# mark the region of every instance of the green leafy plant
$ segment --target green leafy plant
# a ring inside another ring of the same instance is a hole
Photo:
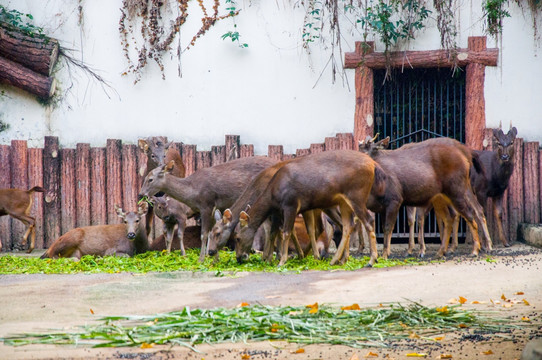
[[[239,13],[236,2],[233,0],[225,0],[226,7],[227,5],[226,10],[229,11],[229,15],[233,21],[234,31],[228,31],[227,33],[223,34],[221,38],[224,40],[229,38],[233,42],[237,42],[240,48],[247,48],[249,44],[240,42],[240,35],[237,29],[237,25],[235,22],[235,16]]]
[[[8,25],[9,26],[13,27],[29,36],[34,37],[46,38],[45,34],[43,33],[43,29],[32,24],[33,16],[30,14],[25,14],[13,9],[11,10],[0,4],[0,22]]]
[[[504,4],[508,4],[508,0],[486,0],[483,4],[483,9],[485,16],[485,21],[486,29],[489,34],[493,36],[497,36],[501,34],[503,29],[502,24],[503,18],[510,17],[510,13],[504,8]]]

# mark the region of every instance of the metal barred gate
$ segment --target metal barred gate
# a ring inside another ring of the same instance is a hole
[[[385,80],[385,70],[374,70],[374,132],[379,134],[379,139],[390,136],[390,148],[395,149],[407,143],[423,141],[430,138],[443,136],[453,138],[463,143],[465,138],[465,71],[458,69],[453,74],[449,68],[420,69],[393,70],[391,80]],[[408,238],[409,232],[405,208],[401,207],[392,238]],[[425,237],[438,239],[439,234],[433,209],[425,222]],[[377,237],[383,238],[381,217],[376,215]],[[462,219],[459,229],[459,237],[464,239],[466,224]]]

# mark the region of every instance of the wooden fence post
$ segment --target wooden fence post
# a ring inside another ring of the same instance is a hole
[[[44,140],[43,161],[44,175],[43,179],[44,187],[47,191],[45,195],[44,218],[44,243],[47,248],[61,235],[61,197],[60,170],[61,164],[59,142],[58,137],[50,136],[46,136]]]
[[[254,146],[251,144],[243,144],[242,146],[241,144],[240,157],[242,158],[246,157],[250,157],[254,156]]]
[[[539,177],[540,172],[538,168],[539,164],[539,142],[528,142],[524,144],[523,161],[524,165],[523,169],[524,201],[525,212],[524,213],[524,221],[527,223],[538,224],[540,221],[540,200]]]
[[[310,153],[313,154],[325,151],[325,144],[323,143],[319,143],[315,144],[311,144],[310,147]]]
[[[236,155],[235,158],[239,158],[240,156],[240,136],[238,135],[225,135],[225,136],[226,158],[229,159],[231,154],[233,150],[234,147]]]
[[[138,197],[140,189],[138,179],[140,177],[138,174],[138,152],[140,152],[136,145],[122,145],[122,189],[123,201],[122,206],[125,211],[136,211],[137,207]]]
[[[76,191],[76,227],[90,226],[91,222],[91,191],[90,170],[91,166],[90,159],[90,144],[86,143],[80,143],[76,145],[75,161]]]
[[[220,164],[225,163],[227,158],[226,149],[225,145],[222,145],[218,146],[212,146],[211,149],[211,166],[214,166]]]
[[[282,161],[283,157],[283,145],[268,145],[268,157],[274,159],[279,160],[277,161]]]
[[[514,143],[515,153],[516,154],[515,159],[514,170],[510,179],[508,190],[509,228],[510,233],[509,238],[511,242],[516,241],[517,237],[517,230],[519,223],[523,222],[524,207],[523,174],[523,139],[517,138]]]
[[[28,167],[27,144],[26,140],[11,140],[11,187],[26,190],[28,189]],[[24,250],[28,248],[28,244],[23,244],[23,237],[27,227],[21,221],[12,221],[11,227],[12,241],[11,248],[14,250]]]
[[[28,148],[28,177],[29,187],[39,186],[43,187],[43,148]],[[35,227],[36,236],[35,245],[35,249],[44,249],[44,240],[43,225],[44,221],[43,217],[44,199],[45,194],[39,193],[35,193],[33,200],[31,211],[32,216],[36,218]]]
[[[91,211],[91,225],[100,225],[107,224],[107,204],[106,181],[106,153],[105,148],[90,148],[90,181],[91,191],[90,195]]]
[[[11,147],[8,145],[0,145],[0,188],[11,188],[11,176],[10,159]],[[11,218],[8,216],[2,216],[0,219],[0,240],[2,243],[2,250],[7,251],[11,250]]]
[[[196,170],[199,170],[203,168],[210,167],[211,165],[211,152],[209,151],[197,151],[196,154]]]
[[[106,171],[107,175],[106,180],[107,206],[106,210],[107,214],[107,224],[114,224],[122,222],[117,215],[114,207],[115,205],[122,206],[123,202],[122,197],[122,176],[121,172],[122,166],[122,145],[121,140],[113,139],[108,139],[106,146],[106,162],[107,166]]]
[[[325,149],[326,151],[335,150],[339,149],[339,139],[336,137],[326,137],[325,140]]]
[[[186,174],[185,176],[187,177],[196,171],[196,151],[197,153],[196,145],[190,145],[182,144],[181,149],[181,153],[183,161],[185,166]]]
[[[77,212],[76,207],[75,168],[75,149],[60,149],[61,159],[61,214],[62,218],[61,225],[61,235],[76,227],[76,216]]]

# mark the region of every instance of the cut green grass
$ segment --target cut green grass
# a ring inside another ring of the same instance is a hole
[[[220,308],[208,310],[185,308],[181,311],[147,316],[122,316],[101,318],[98,325],[82,326],[71,332],[29,333],[0,338],[7,345],[18,346],[32,344],[54,344],[59,345],[74,344],[97,347],[120,347],[133,346],[144,347],[156,344],[181,345],[195,350],[197,344],[210,343],[282,340],[299,344],[339,344],[354,347],[385,347],[395,342],[412,338],[412,333],[421,341],[435,341],[433,337],[455,332],[466,335],[474,333],[495,334],[519,328],[519,324],[515,324],[511,320],[493,317],[489,312],[484,313],[461,309],[459,305],[431,308],[412,302],[405,306],[400,304],[361,309],[356,305],[341,308],[328,305],[287,306],[277,307],[257,305],[248,305],[230,309]]]
[[[34,257],[28,257],[8,255],[0,256],[0,274],[34,274],[38,273],[51,274],[96,273],[112,273],[129,272],[136,273],[182,271],[214,271],[219,275],[225,272],[241,272],[248,271],[271,272],[299,272],[309,270],[355,270],[365,267],[369,261],[369,257],[351,257],[345,265],[330,266],[329,260],[316,260],[311,256],[301,259],[294,258],[288,261],[285,266],[279,267],[275,264],[269,264],[264,262],[259,254],[252,254],[247,262],[241,265],[236,262],[235,253],[230,251],[221,251],[218,263],[211,258],[207,258],[204,263],[198,263],[199,250],[187,250],[187,255],[183,257],[178,250],[171,253],[163,252],[149,252],[131,257],[123,257],[107,256],[103,257],[83,256],[79,262],[69,258],[55,259],[41,259]],[[403,260],[393,259],[388,260],[380,259],[374,267],[388,267],[406,265],[416,265],[427,264],[427,261],[421,261],[414,258],[401,259]]]

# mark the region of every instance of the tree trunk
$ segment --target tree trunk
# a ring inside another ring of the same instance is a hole
[[[57,40],[45,37],[40,37],[37,35],[33,37],[8,27],[4,24],[0,23],[0,55],[7,59],[18,63],[34,71],[46,76],[50,76],[59,54],[59,45]]]
[[[40,98],[46,100],[50,98],[54,94],[56,83],[55,79],[38,73],[23,66],[17,63],[2,57],[0,57],[0,81],[22,89],[36,95]]]

